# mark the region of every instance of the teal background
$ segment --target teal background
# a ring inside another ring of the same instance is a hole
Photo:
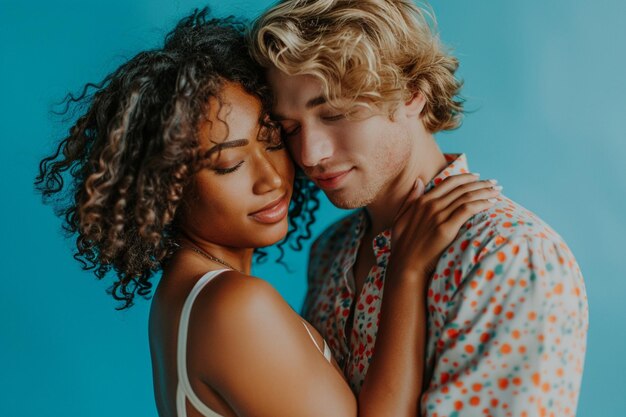
[[[626,3],[620,0],[588,1],[550,1],[442,0],[433,2],[443,40],[454,48],[460,60],[469,113],[461,130],[438,136],[444,151],[468,153],[471,168],[486,177],[497,177],[508,195],[544,218],[564,237],[577,257],[586,278],[591,317],[586,364],[578,416],[626,416],[626,278],[623,272],[626,203],[624,154],[626,146],[623,124],[626,119],[624,68],[626,64]],[[0,218],[1,287],[0,292],[0,416],[155,416],[147,338],[148,302],[141,301],[129,311],[115,312],[113,302],[104,292],[109,283],[96,281],[91,274],[81,271],[71,256],[72,241],[64,240],[51,209],[42,205],[32,186],[38,162],[68,127],[49,111],[69,91],[77,92],[86,81],[98,81],[136,51],[158,45],[169,28],[192,9],[207,4],[200,1],[12,1],[0,0],[0,177],[2,194]],[[270,280],[294,307],[299,308],[303,297],[306,254],[290,254],[293,275],[271,264],[257,269],[257,274]],[[215,13],[254,16],[270,1],[213,1]],[[316,232],[343,214],[326,202]]]

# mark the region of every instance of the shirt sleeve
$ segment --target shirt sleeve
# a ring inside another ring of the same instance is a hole
[[[575,416],[585,353],[588,322],[587,300],[581,273],[572,254],[562,241],[534,236],[523,236],[514,238],[497,237],[476,255],[476,261],[468,271],[455,271],[453,266],[442,273],[450,277],[431,284],[429,295],[429,317],[428,368],[433,371],[421,401],[423,416],[436,417],[501,416]]]

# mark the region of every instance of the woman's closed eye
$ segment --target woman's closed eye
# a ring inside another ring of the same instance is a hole
[[[244,163],[243,159],[235,164],[231,163],[225,163],[219,164],[222,166],[217,166],[213,168],[214,172],[219,175],[225,175],[237,171]],[[279,136],[276,140],[272,140],[265,148],[268,152],[273,152],[281,150],[285,148],[284,143]]]
[[[223,168],[219,167],[216,167],[212,169],[219,175],[225,175],[234,172],[239,169],[244,162],[245,161],[241,161],[236,164],[232,166]]]

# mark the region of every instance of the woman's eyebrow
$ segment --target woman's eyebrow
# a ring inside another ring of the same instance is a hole
[[[224,142],[217,144],[208,150],[206,154],[207,157],[211,155],[216,152],[223,151],[221,150],[237,147],[245,146],[249,144],[249,141],[246,139],[237,139],[230,141]]]

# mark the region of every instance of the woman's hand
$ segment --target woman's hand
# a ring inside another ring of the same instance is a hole
[[[391,273],[390,276],[409,274],[430,277],[443,250],[450,245],[463,225],[474,215],[492,206],[502,187],[496,185],[496,180],[478,181],[478,174],[462,174],[448,177],[440,184],[424,195],[424,184],[419,178],[399,210],[392,228],[392,253],[389,266],[399,274]]]

